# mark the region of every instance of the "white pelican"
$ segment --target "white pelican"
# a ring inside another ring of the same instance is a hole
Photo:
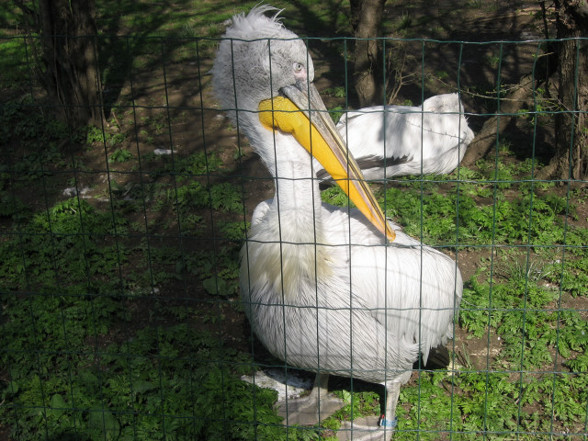
[[[447,174],[452,172],[462,160],[468,146],[475,137],[465,117],[462,103],[457,93],[432,96],[424,101],[422,106],[377,106],[364,108],[343,114],[336,127],[367,179],[379,180],[404,175],[437,174]],[[328,177],[322,169],[317,175],[322,179]]]
[[[462,280],[455,262],[445,255],[407,236],[386,220],[353,159],[348,153],[315,88],[313,63],[302,40],[283,26],[275,14],[270,19],[264,12],[276,10],[268,6],[257,6],[247,15],[236,15],[219,46],[212,73],[215,94],[232,121],[249,139],[250,143],[274,178],[275,197],[259,204],[254,211],[249,234],[241,253],[240,289],[245,312],[256,335],[271,353],[291,366],[316,372],[317,378],[313,392],[301,402],[288,404],[287,423],[298,422],[293,413],[326,417],[322,407],[327,401],[325,390],[329,373],[386,385],[386,411],[366,434],[389,440],[395,425],[395,412],[400,386],[410,378],[413,363],[421,352],[425,360],[431,348],[446,342],[451,335],[453,318],[461,298]],[[317,159],[347,193],[361,212],[322,204],[312,157]]]

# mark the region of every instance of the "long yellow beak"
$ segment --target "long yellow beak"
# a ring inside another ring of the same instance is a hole
[[[276,128],[283,132],[292,134],[297,140],[311,155],[315,157],[368,220],[392,242],[395,238],[395,233],[391,228],[356,162],[338,133],[313,83],[302,83],[295,86],[288,86],[280,90],[288,97],[279,96],[259,103],[259,117],[261,122],[270,129]]]

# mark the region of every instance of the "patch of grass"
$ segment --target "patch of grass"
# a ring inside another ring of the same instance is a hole
[[[322,201],[336,206],[343,207],[348,207],[353,208],[354,206],[353,202],[349,198],[343,191],[340,187],[336,185],[332,185],[326,189],[321,192],[321,197]]]
[[[380,405],[378,392],[370,391],[363,391],[352,393],[345,389],[340,391],[336,391],[336,395],[344,401],[345,405],[333,415],[333,418],[345,420],[360,418],[367,415],[378,415],[380,412]]]
[[[86,142],[89,144],[96,144],[105,145],[110,147],[115,146],[122,143],[126,138],[126,134],[93,126],[90,126],[87,131]],[[123,162],[125,161],[120,161],[118,157],[126,155],[124,154],[114,152],[113,155],[116,158],[109,162]],[[123,150],[127,151],[125,149],[118,149],[118,151]]]
[[[176,158],[175,171],[182,174],[187,174],[189,178],[196,176],[204,176],[218,171],[222,167],[222,162],[218,156],[214,152],[207,154],[203,152],[197,152],[185,158]]]
[[[230,439],[316,439],[316,432],[291,430],[288,435],[272,409],[275,393],[253,387],[237,379],[245,369],[251,370],[250,356],[223,346],[218,336],[187,325],[198,315],[190,306],[176,307],[176,296],[169,306],[157,308],[146,317],[136,311],[147,301],[169,305],[161,287],[183,283],[210,299],[231,299],[237,294],[238,248],[246,226],[241,221],[218,222],[217,237],[208,237],[210,215],[205,218],[196,212],[236,213],[241,217],[243,211],[240,188],[225,181],[209,184],[198,183],[205,174],[219,171],[223,165],[216,155],[197,153],[174,161],[159,158],[161,169],[152,175],[154,180],[143,184],[131,180],[118,183],[111,178],[108,203],[75,197],[67,199],[44,186],[62,175],[69,175],[69,159],[60,148],[60,139],[70,137],[60,125],[30,111],[31,102],[8,103],[0,109],[1,130],[13,148],[10,160],[0,170],[0,251],[4,263],[0,266],[1,315],[2,333],[0,334],[0,424],[8,428],[13,439],[162,439],[171,436],[185,439],[215,439],[227,435],[227,421],[231,421]],[[195,250],[178,246],[179,235],[153,235],[153,226],[181,220],[191,240],[217,241],[216,246]],[[79,140],[82,145],[86,142],[111,143],[108,132],[90,129],[87,139]],[[118,162],[131,160],[128,150],[120,148],[109,159]],[[151,323],[163,313],[175,321],[164,327]],[[153,223],[159,205],[164,220]],[[28,194],[38,192],[39,196],[32,205]],[[146,209],[148,218],[136,218]],[[68,185],[79,181],[69,177]]]
[[[500,57],[497,55],[492,54],[488,54],[486,57],[486,61],[489,66],[495,69],[499,66],[500,61]]]
[[[536,439],[536,432],[549,432],[553,430],[550,419],[545,417],[553,412],[569,422],[575,421],[581,424],[584,411],[582,404],[586,394],[580,391],[585,384],[579,377],[567,375],[542,375],[530,373],[521,374],[520,378],[513,378],[506,372],[489,372],[469,371],[447,376],[444,372],[436,373],[422,372],[415,386],[404,387],[401,391],[398,412],[398,425],[394,439],[413,440],[417,432],[420,440],[436,440],[451,435],[452,439],[467,440],[479,436],[482,431],[486,438],[492,440],[507,440],[511,432],[519,430],[520,439],[530,441]],[[564,390],[573,395],[565,397]],[[459,391],[452,396],[449,391]]]
[[[548,275],[548,280],[556,284],[561,284],[561,288],[575,297],[586,296],[586,288],[588,285],[588,260],[585,256],[582,258],[570,258],[566,259],[562,262],[556,262],[551,265],[553,271]],[[572,254],[578,254],[582,253],[582,248],[570,250],[575,252]]]
[[[111,163],[123,163],[128,161],[133,158],[133,157],[132,153],[128,150],[124,148],[119,148],[114,151],[109,157],[108,161]]]
[[[536,246],[564,244],[576,246],[587,234],[585,229],[565,225],[563,215],[573,215],[575,206],[568,204],[565,197],[550,193],[542,194],[535,188],[532,192],[529,186],[520,187],[520,191],[508,198],[499,189],[504,190],[510,188],[513,180],[497,180],[492,184],[480,183],[476,184],[468,183],[441,190],[429,181],[422,183],[413,182],[401,187],[393,187],[380,194],[380,201],[385,202],[386,214],[404,227],[409,234],[420,238],[422,228],[422,240],[432,245],[454,241],[458,238],[459,243],[475,245],[479,244],[502,243],[512,244],[528,242]],[[337,199],[331,194],[330,201],[337,205]],[[329,190],[336,195],[339,190]],[[552,225],[548,230],[544,225]]]
[[[510,280],[504,283],[495,283],[491,286],[487,283],[479,283],[473,278],[471,288],[465,289],[460,319],[464,327],[476,337],[481,338],[490,326],[505,344],[499,358],[513,368],[519,366],[526,370],[540,367],[553,361],[550,350],[556,342],[556,334],[552,323],[557,323],[557,312],[549,311],[548,305],[557,299],[558,293],[552,290],[543,289],[531,282],[527,283],[524,279]]]
[[[5,37],[0,36],[0,87],[18,87],[27,82],[31,72],[30,71],[31,67],[27,59],[27,43],[23,36]]]
[[[285,439],[285,431],[279,425],[281,419],[272,410],[275,392],[257,388],[236,378],[241,373],[245,373],[251,362],[248,357],[222,346],[217,338],[194,330],[186,325],[167,327],[149,327],[135,331],[134,339],[121,343],[114,343],[100,349],[90,346],[85,350],[77,350],[65,359],[52,356],[59,347],[61,328],[59,321],[55,326],[44,326],[47,349],[40,349],[38,341],[29,343],[36,348],[36,360],[20,360],[12,355],[20,353],[12,344],[5,360],[10,362],[12,379],[2,396],[11,400],[11,405],[0,408],[0,417],[17,411],[21,423],[14,427],[11,435],[17,439],[38,440],[47,436],[61,438],[67,436],[90,440],[109,439],[166,439],[166,434],[185,439],[213,439],[226,436],[236,440],[260,439]],[[67,348],[81,348],[81,342],[72,341],[72,331],[81,331],[80,337],[93,328],[78,320],[67,308],[63,311],[73,323],[67,335]],[[18,344],[30,340],[33,335],[30,328],[8,328]],[[44,325],[54,314],[48,312],[36,317],[35,324]],[[102,337],[107,329],[102,329],[90,337]],[[22,365],[36,367],[28,372],[18,368]],[[35,302],[56,301],[50,298],[36,298]],[[94,309],[98,310],[105,305],[94,305]],[[103,317],[109,317],[108,310],[104,310]],[[291,435],[289,439],[301,439]]]
[[[339,87],[329,88],[325,89],[322,93],[327,96],[330,96],[340,98],[345,98],[346,94],[345,87],[341,87],[337,86]]]
[[[79,133],[71,133],[65,124],[47,117],[38,104],[28,98],[10,101],[0,107],[0,135],[7,147],[6,152],[7,158],[2,164],[1,173],[11,172],[26,180],[31,170],[37,171],[41,169],[49,170],[59,167],[64,164],[64,157],[58,146],[65,141],[70,140],[75,142],[78,138]],[[25,149],[18,150],[10,148],[13,143],[21,143],[25,145]]]
[[[161,191],[165,191],[165,200],[169,203],[173,204],[175,210],[182,214],[189,215],[192,209],[207,208],[222,212],[243,213],[243,208],[240,190],[236,186],[229,183],[222,183],[206,186],[195,180],[193,180],[184,185],[177,186],[176,188],[166,188]]]
[[[71,438],[89,440],[165,439],[170,436],[189,439],[213,439],[228,436],[232,439],[316,439],[316,431],[285,429],[272,407],[276,393],[253,387],[237,378],[252,366],[250,356],[223,346],[219,338],[185,324],[136,326],[138,316],[132,313],[139,303],[159,292],[147,287],[195,276],[205,292],[214,297],[234,297],[237,289],[238,260],[236,244],[221,246],[214,250],[185,253],[177,247],[163,247],[156,243],[131,246],[129,237],[124,237],[129,220],[96,207],[84,199],[72,198],[58,203],[15,226],[0,242],[3,264],[0,269],[2,284],[2,335],[0,339],[0,365],[5,369],[0,384],[0,421],[6,424],[18,414],[18,424],[10,426],[13,439]],[[231,186],[225,183],[206,188],[194,186],[180,198],[187,212],[201,204],[221,211],[242,210]],[[238,241],[244,226],[226,222],[220,230]],[[6,216],[23,211],[15,201]],[[130,338],[117,338],[122,328],[130,330]],[[184,310],[181,316],[188,323],[195,314]],[[124,278],[118,276],[124,266]]]
[[[9,218],[15,223],[21,223],[25,221],[28,217],[30,213],[29,207],[18,197],[8,193],[2,192],[0,195],[0,218]]]

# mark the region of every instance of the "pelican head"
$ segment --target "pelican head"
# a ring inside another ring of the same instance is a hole
[[[280,95],[282,88],[300,82],[312,82],[314,78],[314,67],[305,44],[298,36],[284,27],[278,17],[280,11],[268,5],[263,5],[253,8],[248,15],[241,14],[234,17],[232,25],[228,28],[219,46],[213,70],[214,88],[217,97],[224,109],[238,109],[241,118],[242,113],[257,112],[259,103],[263,100]],[[228,114],[233,122],[237,124],[237,112],[229,110]],[[267,12],[275,12],[271,18],[263,14]]]
[[[279,11],[269,5],[254,7],[249,13],[235,16],[232,24],[227,30],[219,46],[213,69],[213,87],[218,100],[233,122],[243,130],[273,176],[277,178],[279,166],[288,161],[293,162],[292,153],[287,151],[293,148],[288,137],[292,137],[309,153],[317,159],[372,224],[390,240],[394,240],[395,233],[387,222],[360,170],[337,131],[314,84],[314,66],[305,44],[298,36],[285,28],[278,17]],[[266,16],[265,12],[276,12],[270,17]],[[299,179],[300,175],[286,177]],[[307,174],[306,178],[316,178]]]

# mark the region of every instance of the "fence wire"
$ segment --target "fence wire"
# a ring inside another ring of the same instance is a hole
[[[274,196],[274,183],[239,130],[228,122],[212,95],[210,71],[218,39],[102,36],[96,38],[101,61],[104,123],[74,131],[51,116],[57,103],[48,101],[38,80],[37,39],[23,36],[0,39],[5,54],[0,78],[4,97],[0,110],[3,158],[0,168],[0,291],[2,302],[0,345],[0,438],[9,440],[328,439],[350,418],[381,414],[383,388],[347,376],[332,378],[329,387],[344,403],[342,410],[310,427],[287,426],[273,408],[277,399],[288,400],[301,388],[310,389],[314,376],[273,357],[253,335],[239,298],[239,254],[258,203]],[[385,100],[415,107],[434,94],[460,93],[469,125],[477,136],[469,148],[487,142],[488,148],[475,163],[458,167],[453,173],[399,177],[371,184],[386,214],[411,236],[455,259],[464,279],[463,299],[448,347],[450,363],[432,368],[418,361],[400,395],[394,439],[450,440],[588,439],[588,278],[586,181],[537,179],[538,173],[551,157],[555,143],[555,117],[566,112],[557,101],[557,84],[543,77],[545,51],[561,40],[479,42],[390,39],[381,41],[384,55],[383,73],[389,83]],[[335,120],[355,104],[347,58],[352,39],[306,39],[315,62],[319,89]],[[321,188],[323,201],[347,208],[347,197],[335,186]],[[268,388],[262,377],[288,377],[288,386],[277,380]]]

